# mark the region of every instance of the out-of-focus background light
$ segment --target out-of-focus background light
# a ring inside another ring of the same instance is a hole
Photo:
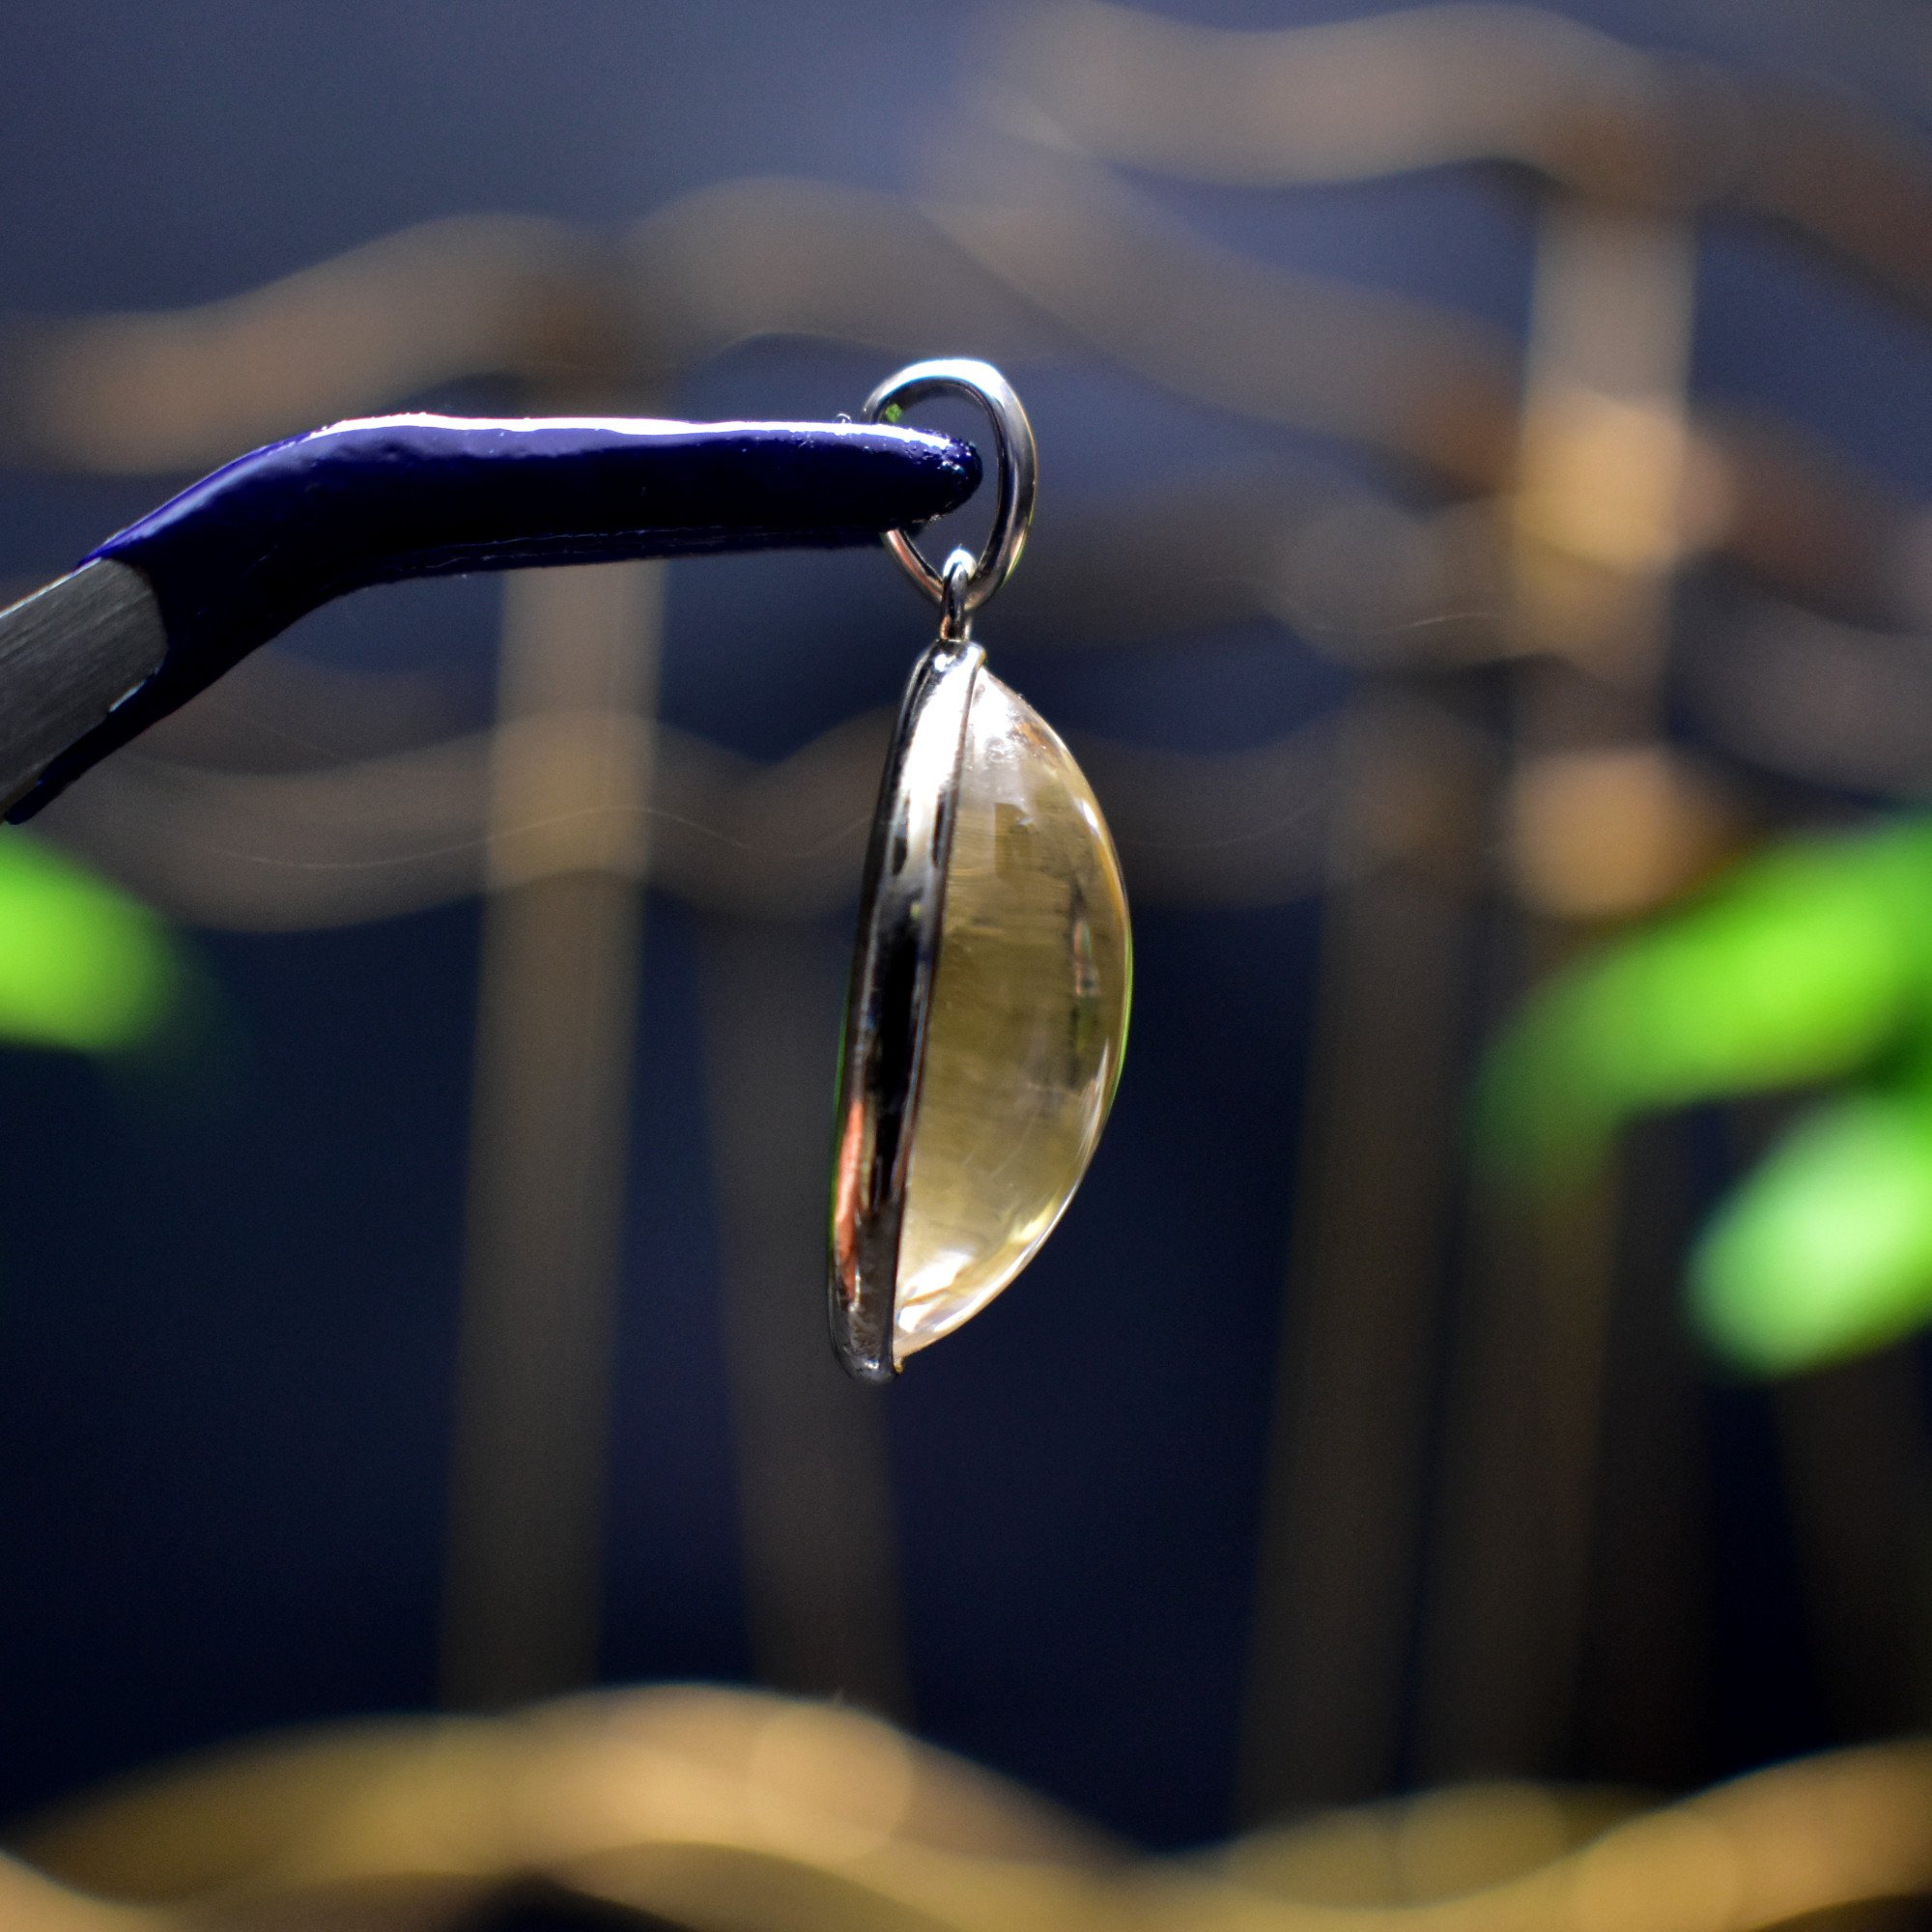
[[[1034,0],[1000,7],[340,5],[320,13],[90,0],[0,22],[0,582],[24,593],[196,473],[280,434],[390,408],[833,418],[908,359],[978,354],[1013,377],[1042,445],[1042,507],[1025,565],[980,625],[997,669],[1068,735],[1116,830],[1136,918],[1137,1014],[1115,1122],[1068,1218],[1022,1282],[882,1396],[840,1381],[821,1332],[822,1173],[844,952],[887,718],[932,618],[883,555],[806,554],[462,580],[365,593],[316,614],[0,844],[0,1799],[30,1866],[0,1862],[10,1924],[156,1931],[335,1910],[359,1924],[1309,1924],[1749,1926],[1926,1892],[1932,1467],[1923,1353],[1932,1280],[1932,26],[1902,1],[1368,7]]]

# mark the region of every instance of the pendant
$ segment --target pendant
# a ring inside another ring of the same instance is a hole
[[[867,860],[841,1052],[831,1188],[830,1314],[836,1352],[861,1380],[888,1382],[907,1356],[969,1321],[1020,1272],[1064,1212],[1096,1148],[1119,1078],[1130,1007],[1132,939],[1118,857],[1091,787],[1065,746],[1031,706],[987,670],[970,620],[1018,561],[1031,517],[1037,465],[1031,426],[1006,380],[986,363],[962,360],[920,363],[887,382],[867,403],[868,422],[940,392],[963,393],[984,407],[993,424],[998,493],[994,528],[980,558],[958,550],[936,571],[900,531],[886,541],[942,610],[939,636],[913,670],[888,758]]]

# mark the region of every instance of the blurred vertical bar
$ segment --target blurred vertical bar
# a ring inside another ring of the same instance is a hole
[[[1347,794],[1338,821],[1337,883],[1327,895],[1310,1085],[1279,1364],[1242,1749],[1241,1804],[1252,1820],[1383,1792],[1396,1774],[1426,1485],[1426,1459],[1466,986],[1479,783],[1466,738],[1446,717],[1378,680],[1355,702],[1344,748]]]
[[[444,1697],[455,1706],[489,1707],[579,1687],[594,1676],[600,1603],[611,1349],[622,1248],[650,764],[664,566],[637,564],[522,571],[506,578],[498,727],[493,782],[489,897],[485,911],[443,1661]]]
[[[1686,408],[1694,302],[1695,231],[1680,214],[1555,192],[1547,199],[1539,248],[1511,537],[1518,649],[1513,769],[1499,816],[1519,922],[1501,936],[1495,990],[1506,1002],[1591,935],[1683,884],[1627,850],[1652,821],[1639,810],[1606,833],[1600,753],[1655,744],[1674,572],[1682,548],[1689,452]],[[1571,1737],[1587,1616],[1621,1202],[1615,1176],[1540,1212],[1477,1218],[1454,1351],[1438,1552],[1422,1666],[1418,1753],[1425,1777],[1551,1770]],[[1590,870],[1607,850],[1614,878]]]
[[[711,1128],[721,1212],[738,1476],[750,1627],[758,1680],[776,1689],[849,1700],[891,1717],[909,1717],[881,1397],[843,1375],[829,1350],[825,1306],[826,1161],[848,943],[820,925],[720,917],[706,923],[705,947]]]
[[[1928,1444],[1920,1366],[1909,1350],[1893,1349],[1874,1356],[1793,1378],[1776,1390],[1776,1418],[1808,1617],[1831,1716],[1840,1736],[1855,1741],[1886,1736],[1932,1721],[1932,1444]]]
[[[1575,1755],[1599,1778],[1652,1787],[1688,1785],[1707,1776],[1713,1604],[1709,1448],[1704,1438],[1704,1367],[1683,1311],[1684,1259],[1695,1226],[1698,1124],[1681,1116],[1640,1121],[1625,1135],[1614,1311],[1607,1325],[1593,1565],[1577,1707]]]

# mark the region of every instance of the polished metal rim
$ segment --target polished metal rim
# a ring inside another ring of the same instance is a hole
[[[864,1381],[889,1382],[895,1374],[895,1327],[899,1246],[923,1065],[925,1037],[938,957],[969,706],[984,652],[976,644],[940,638],[919,661],[908,686],[885,771],[867,859],[841,1054],[833,1160],[830,1241],[830,1318],[835,1350],[848,1370]],[[961,579],[971,560],[960,553],[948,562]]]

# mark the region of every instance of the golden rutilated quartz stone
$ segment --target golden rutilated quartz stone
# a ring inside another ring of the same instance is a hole
[[[1064,743],[1025,701],[981,668],[970,705],[898,1255],[895,1360],[900,1360],[969,1320],[1019,1272],[1063,1213],[1095,1149],[1118,1082],[1131,998],[1131,938],[1119,862],[1091,788]]]

